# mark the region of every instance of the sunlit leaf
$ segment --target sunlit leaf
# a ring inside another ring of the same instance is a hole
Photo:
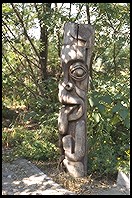
[[[100,121],[100,117],[98,113],[93,113],[92,117],[94,118],[97,123]]]
[[[89,98],[89,103],[92,108],[94,106],[94,102],[93,102],[92,98]]]

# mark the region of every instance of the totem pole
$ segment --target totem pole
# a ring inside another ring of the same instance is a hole
[[[61,158],[60,162],[67,171],[74,177],[82,177],[87,175],[87,132],[86,125],[87,119],[86,121],[87,115],[87,99],[86,97],[88,89],[89,77],[89,68],[94,40],[94,31],[93,27],[89,24],[66,23],[64,27],[64,44],[62,48],[61,56],[63,75],[63,80],[59,84],[59,100],[62,104],[62,108],[60,110],[58,119],[59,137],[59,144],[61,152]]]

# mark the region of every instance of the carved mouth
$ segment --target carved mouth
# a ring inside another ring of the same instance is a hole
[[[73,96],[73,93],[67,93],[67,92],[62,84],[60,84],[59,87],[60,88],[59,91],[60,89],[59,94],[59,101],[62,103],[66,110],[65,112],[68,116],[68,120],[76,120],[80,118],[84,113],[84,100],[83,102],[82,98],[75,96]]]
[[[68,103],[64,104],[63,104],[62,108],[63,107],[67,110],[67,114],[71,114],[74,110],[76,110],[82,105],[78,104],[66,104]]]
[[[80,104],[67,104],[66,106],[65,104],[66,111],[67,109],[68,120],[71,121],[79,119],[81,116],[82,118],[82,116],[84,112],[83,106]]]

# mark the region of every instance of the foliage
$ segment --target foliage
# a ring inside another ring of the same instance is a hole
[[[2,139],[3,145],[7,145],[8,143],[8,147],[13,148],[14,155],[16,156],[20,156],[28,159],[41,160],[49,160],[56,159],[58,155],[58,148],[54,145],[56,144],[52,143],[49,141],[47,139],[49,133],[52,133],[52,137],[53,135],[52,131],[54,130],[50,127],[43,128],[43,130],[28,130],[22,127],[15,127],[11,130],[7,131],[8,130],[3,131]]]
[[[88,166],[89,172],[99,172],[103,174],[114,173],[119,169],[127,172],[129,169],[130,147],[129,149],[130,139],[130,84],[130,68],[129,64],[130,54],[130,3],[51,3],[51,8],[48,3],[3,3],[2,6],[2,97],[2,113],[3,119],[11,119],[10,129],[8,132],[3,129],[3,145],[14,147],[16,154],[27,158],[36,159],[47,160],[58,157],[58,138],[57,119],[60,105],[58,99],[58,85],[61,75],[60,53],[63,42],[63,27],[65,22],[88,23],[89,20],[95,28],[95,42],[93,52],[93,56],[92,69],[90,71],[90,88],[88,94],[88,120],[87,124],[88,132]],[[47,77],[42,81],[42,64],[40,64],[40,52],[44,46],[48,47],[48,53],[44,55],[47,59],[47,65],[45,65],[47,70]],[[38,29],[41,35],[43,26],[46,27],[48,42],[46,40],[42,48],[41,39],[32,33]],[[35,131],[25,129],[26,123],[33,121],[39,125],[39,129]],[[27,112],[23,111],[18,114],[11,108],[16,107],[25,106]],[[19,127],[20,120],[24,127]],[[45,10],[45,6],[50,9]]]
[[[93,171],[97,171],[105,174],[106,173],[116,172],[119,167],[119,165],[123,160],[122,166],[127,165],[129,162],[126,152],[130,149],[129,146],[129,139],[130,141],[129,134],[129,113],[128,109],[120,103],[118,103],[114,106],[113,104],[115,100],[114,101],[115,98],[109,95],[103,95],[103,93],[99,92],[95,91],[97,92],[91,92],[90,96],[89,97],[89,102],[88,125],[88,146],[89,144],[88,156],[90,164],[88,163],[89,168]],[[123,159],[126,158],[126,160]],[[121,105],[116,105],[119,104]],[[117,107],[119,106],[120,108]],[[116,113],[115,111],[116,108]]]

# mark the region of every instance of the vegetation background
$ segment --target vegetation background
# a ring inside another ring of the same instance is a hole
[[[95,27],[95,41],[90,70],[90,87],[87,96],[88,105],[87,118],[87,123],[88,129],[87,133],[88,143],[88,174],[94,172],[104,174],[114,174],[120,169],[127,173],[130,167],[130,86],[130,66],[129,62],[130,58],[130,3],[3,3],[2,6],[2,144],[3,148],[10,148],[13,150],[12,159],[16,157],[23,157],[27,159],[41,161],[57,161],[60,155],[58,144],[58,127],[57,122],[59,110],[61,106],[58,100],[58,84],[61,77],[61,48],[63,44],[63,27],[66,22],[89,23]]]

